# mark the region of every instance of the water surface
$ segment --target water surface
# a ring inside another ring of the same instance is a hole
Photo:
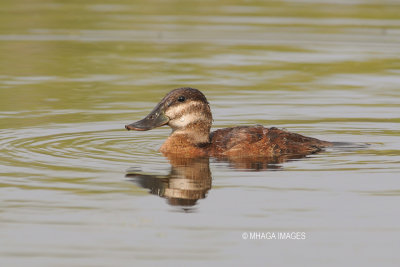
[[[188,265],[251,263],[278,265],[300,264],[305,266],[370,265],[398,266],[400,262],[399,207],[400,185],[398,175],[400,171],[400,3],[396,1],[241,1],[103,1],[10,1],[0,3],[0,201],[0,260],[2,266],[88,266],[176,264]],[[360,149],[335,148],[304,158],[274,164],[249,166],[214,159],[175,166],[157,151],[170,132],[167,127],[145,132],[126,132],[124,125],[144,117],[168,91],[181,86],[191,86],[202,90],[208,98],[214,115],[214,129],[236,125],[264,124],[331,141],[370,144]],[[305,232],[306,240],[243,240],[243,232]],[[188,170],[194,173],[191,179],[184,179]],[[127,172],[137,175],[126,177]]]

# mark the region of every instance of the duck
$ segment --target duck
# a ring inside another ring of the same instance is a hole
[[[274,127],[265,127],[261,125],[245,126],[238,126],[220,129],[211,132],[213,118],[210,106],[208,101],[204,94],[199,90],[191,87],[185,87],[172,90],[163,98],[145,118],[130,124],[125,125],[126,130],[145,131],[167,125],[172,129],[171,134],[159,149],[160,152],[166,156],[175,156],[191,158],[197,157],[234,158],[244,158],[265,157],[270,158],[286,156],[303,156],[319,152],[324,149],[333,145],[332,142],[317,139]]]

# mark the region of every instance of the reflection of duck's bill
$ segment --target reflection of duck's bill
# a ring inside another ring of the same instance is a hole
[[[125,125],[125,128],[128,130],[144,131],[148,130],[165,125],[169,122],[169,117],[165,116],[163,105],[159,104],[143,119],[128,125]]]

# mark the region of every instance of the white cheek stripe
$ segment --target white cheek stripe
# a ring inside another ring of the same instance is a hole
[[[181,128],[187,126],[187,125],[196,121],[203,120],[205,119],[203,115],[199,113],[189,113],[191,114],[186,114],[176,119],[170,121],[170,125],[177,128]]]
[[[187,103],[186,103],[175,106],[168,109],[165,114],[170,118],[173,118],[182,113],[187,109],[192,106],[201,105],[199,106],[203,105],[203,103],[198,101],[192,101]]]

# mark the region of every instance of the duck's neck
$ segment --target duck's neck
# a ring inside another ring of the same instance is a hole
[[[210,126],[202,125],[198,123],[194,123],[193,125],[189,125],[183,129],[175,129],[169,137],[161,147],[159,151],[166,155],[171,154],[178,155],[181,157],[195,157],[208,155],[205,149],[210,141]]]
[[[185,153],[189,151],[194,153],[201,152],[196,149],[201,150],[204,146],[210,142],[210,131],[212,123],[212,115],[208,104],[201,102],[190,102],[180,109],[172,109],[165,113],[166,115],[173,119],[170,120],[168,124],[172,129],[172,133],[163,145],[159,151],[163,152]]]
[[[174,129],[173,130],[169,138],[184,138],[191,144],[195,146],[200,146],[198,145],[206,144],[210,142],[210,130],[211,126],[209,122],[201,121],[196,121],[185,126],[184,128]]]

